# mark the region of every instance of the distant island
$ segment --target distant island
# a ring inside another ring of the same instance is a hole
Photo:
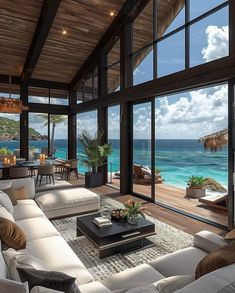
[[[1,141],[12,140],[19,140],[20,138],[20,122],[15,120],[3,117],[0,117],[0,139]],[[29,139],[32,140],[42,140],[47,139],[47,136],[43,135],[42,135],[33,128],[29,128]]]

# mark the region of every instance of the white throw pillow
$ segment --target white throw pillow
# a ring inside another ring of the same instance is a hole
[[[0,279],[0,293],[29,293],[28,284],[27,282],[23,283],[14,281],[9,279]]]
[[[39,286],[37,286],[33,287],[30,291],[30,293],[62,293],[62,291],[59,291],[43,287]]]
[[[0,205],[4,207],[12,214],[13,214],[13,205],[9,197],[6,193],[1,190],[0,191]]]
[[[195,276],[183,275],[179,275],[177,276],[173,276],[162,279],[154,283],[154,285],[159,292],[160,293],[171,293],[175,292],[180,289],[181,289],[195,281]]]
[[[0,190],[2,190],[10,188],[12,185],[12,181],[10,180],[1,180],[0,183]]]
[[[15,222],[14,218],[10,212],[8,212],[8,211],[5,207],[1,206],[0,207],[0,217],[5,218],[13,222]]]
[[[9,250],[3,251],[2,252],[3,257],[7,266],[12,279],[20,282],[20,278],[18,273],[17,270],[18,267],[25,268],[32,268],[40,270],[47,270],[46,264],[40,260],[34,257],[24,250],[20,251],[16,251],[16,250],[10,248]]]

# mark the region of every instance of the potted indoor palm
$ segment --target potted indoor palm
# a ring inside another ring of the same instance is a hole
[[[102,177],[102,173],[98,171],[99,167],[103,166],[108,157],[112,152],[112,148],[111,144],[106,144],[102,143],[103,133],[104,132],[98,132],[94,137],[89,134],[89,133],[84,131],[79,137],[79,140],[83,147],[84,152],[85,156],[84,155],[83,161],[89,168],[89,172],[85,172],[85,186],[88,187],[97,187],[102,185],[103,183]]]
[[[188,187],[186,189],[186,196],[192,198],[197,198],[204,197],[205,195],[205,183],[206,179],[204,177],[200,176],[191,176],[187,182]]]

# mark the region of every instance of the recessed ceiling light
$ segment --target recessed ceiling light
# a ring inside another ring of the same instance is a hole
[[[62,35],[66,35],[67,33],[67,32],[64,28],[62,31]]]
[[[113,17],[114,15],[114,11],[110,11],[110,16]]]

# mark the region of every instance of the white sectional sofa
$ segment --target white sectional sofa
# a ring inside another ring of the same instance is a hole
[[[186,248],[159,258],[148,264],[140,265],[134,268],[128,269],[100,282],[94,281],[92,276],[75,253],[60,235],[34,200],[34,192],[32,192],[29,182],[18,180],[13,182],[14,187],[27,183],[30,193],[30,199],[20,200],[14,208],[13,215],[17,225],[22,228],[26,236],[27,241],[26,252],[43,262],[46,266],[47,270],[60,271],[76,278],[76,282],[81,293],[91,293],[130,292],[156,292],[170,292],[168,291],[159,291],[155,289],[159,281],[171,276],[182,275],[189,275],[193,276],[197,265],[201,259],[213,250],[226,244],[222,237],[206,231],[202,231],[194,236],[194,242],[192,247]],[[195,281],[191,276],[190,283],[180,290],[170,291],[180,293],[223,293],[235,292],[235,265],[230,265],[206,275]],[[1,253],[0,255],[0,279],[4,279],[9,278],[9,273]],[[0,293],[3,293],[0,286]]]

